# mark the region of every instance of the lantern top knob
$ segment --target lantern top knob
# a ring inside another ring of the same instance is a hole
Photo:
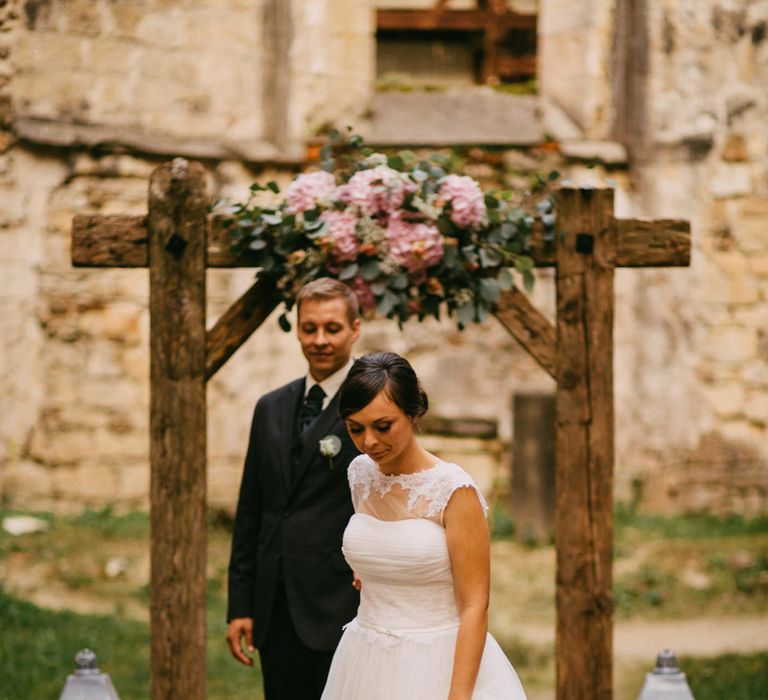
[[[669,674],[675,674],[680,673],[675,653],[670,649],[662,649],[657,656],[656,665],[654,670],[654,674],[664,675]]]
[[[95,654],[91,649],[85,648],[76,654],[75,659],[77,666],[75,673],[77,676],[98,674],[99,670],[97,664],[97,659]]]

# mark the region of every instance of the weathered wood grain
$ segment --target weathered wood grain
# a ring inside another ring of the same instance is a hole
[[[553,378],[557,378],[556,357],[556,335],[555,328],[543,314],[533,305],[525,294],[516,288],[502,293],[500,300],[494,313],[497,318],[505,328]]]
[[[145,216],[113,216],[79,215],[74,218],[72,233],[72,262],[75,267],[142,267],[148,265],[147,234],[144,225]],[[660,220],[650,221],[635,219],[612,221],[617,233],[616,267],[643,267],[686,266],[690,264],[691,237],[689,222],[679,220]],[[255,256],[232,251],[230,234],[224,215],[217,214],[208,216],[209,225],[207,259],[208,267],[219,268],[258,267]],[[543,227],[537,222],[530,241],[530,254],[538,267],[553,267],[556,263],[556,242],[544,240]]]
[[[110,216],[94,215],[77,215],[73,218],[71,254],[72,264],[76,267],[121,267],[130,268],[147,266],[149,259],[148,235],[145,215],[137,216],[115,215]]]
[[[150,272],[150,342],[151,580],[150,584],[151,640],[151,700],[204,700],[206,693],[205,633],[206,585],[206,407],[205,350],[206,209],[205,172],[203,166],[179,158],[154,170],[150,180],[148,217]]]
[[[610,700],[612,693],[612,503],[614,446],[613,423],[613,287],[616,231],[612,221],[613,190],[563,190],[559,196],[563,235],[557,246],[557,448],[555,537],[557,556],[556,593],[557,620],[556,643],[557,700]],[[593,236],[593,252],[578,252],[577,234]]]
[[[210,379],[226,362],[243,343],[256,331],[277,305],[278,301],[262,281],[257,280],[223,315],[206,335],[206,379]]]

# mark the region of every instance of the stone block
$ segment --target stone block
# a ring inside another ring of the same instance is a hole
[[[578,160],[598,161],[607,165],[624,165],[629,160],[625,145],[611,141],[601,141],[579,140],[577,141],[567,141],[560,144],[560,152],[567,158]]]
[[[148,460],[122,465],[117,471],[118,475],[118,491],[120,499],[128,500],[135,504],[145,504],[149,502],[150,483],[150,468]]]
[[[118,470],[112,466],[86,462],[78,465],[74,473],[74,492],[80,501],[86,503],[112,503],[118,500],[119,489]]]
[[[136,345],[140,339],[139,320],[141,309],[134,304],[122,302],[114,302],[103,308],[84,312],[79,315],[78,324],[81,331],[91,336],[102,337],[128,345]]]
[[[0,470],[2,477],[0,484],[0,493],[7,499],[15,503],[22,503],[26,500],[52,497],[51,469],[37,462],[29,461],[18,461],[6,465],[4,470]]]
[[[733,227],[733,233],[736,244],[742,252],[749,254],[768,252],[768,228],[766,224],[768,220],[768,197],[749,197],[742,202],[738,212],[738,216]]]
[[[716,198],[724,198],[750,195],[753,191],[752,172],[750,165],[742,164],[719,163],[716,167],[713,175],[710,181],[709,190],[712,196]]]
[[[758,254],[750,255],[747,263],[750,271],[759,276],[764,278],[768,277],[768,253]]]
[[[33,433],[29,448],[29,455],[39,462],[50,465],[70,465],[77,464],[90,456],[93,452],[93,441],[90,431],[77,430],[69,431],[60,430],[56,431],[45,430],[38,426]]]
[[[726,366],[743,363],[755,358],[757,353],[757,330],[753,329],[733,326],[726,326],[713,329],[708,343],[702,349],[702,356],[718,361]]]
[[[722,157],[724,161],[732,163],[735,162],[745,162],[749,160],[749,152],[746,138],[741,134],[730,134],[726,140],[722,150]]]
[[[743,387],[738,382],[732,381],[722,382],[706,387],[704,392],[708,402],[715,413],[721,417],[731,417],[739,415],[743,413],[745,408],[745,399],[746,395]]]
[[[746,398],[744,406],[744,413],[747,418],[752,421],[763,426],[768,426],[768,394],[764,392],[751,391],[746,394]],[[768,434],[766,434],[766,440],[768,440]]]
[[[135,39],[140,38],[139,26],[142,20],[147,13],[147,9],[140,5],[122,2],[120,3],[113,3],[109,6],[110,20],[110,32],[121,38]]]

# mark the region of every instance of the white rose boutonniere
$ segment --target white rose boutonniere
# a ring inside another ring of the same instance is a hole
[[[328,458],[330,470],[334,468],[333,458],[337,456],[340,453],[342,445],[341,439],[335,435],[329,435],[319,440],[319,448],[321,455]]]

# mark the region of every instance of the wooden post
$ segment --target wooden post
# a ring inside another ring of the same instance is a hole
[[[179,158],[154,170],[150,181],[148,214],[150,286],[150,352],[151,400],[150,404],[151,520],[151,700],[204,700],[206,683],[205,643],[206,543],[206,454],[205,299],[207,204],[204,167]]]
[[[554,529],[555,489],[555,396],[551,394],[515,394],[513,398],[513,450],[511,496],[512,512],[518,538],[527,541],[549,541]]]
[[[562,235],[557,246],[557,447],[555,539],[557,554],[556,594],[557,618],[556,643],[557,700],[612,699],[612,574],[614,429],[613,422],[613,339],[615,240],[612,190],[564,189],[558,195]]]

